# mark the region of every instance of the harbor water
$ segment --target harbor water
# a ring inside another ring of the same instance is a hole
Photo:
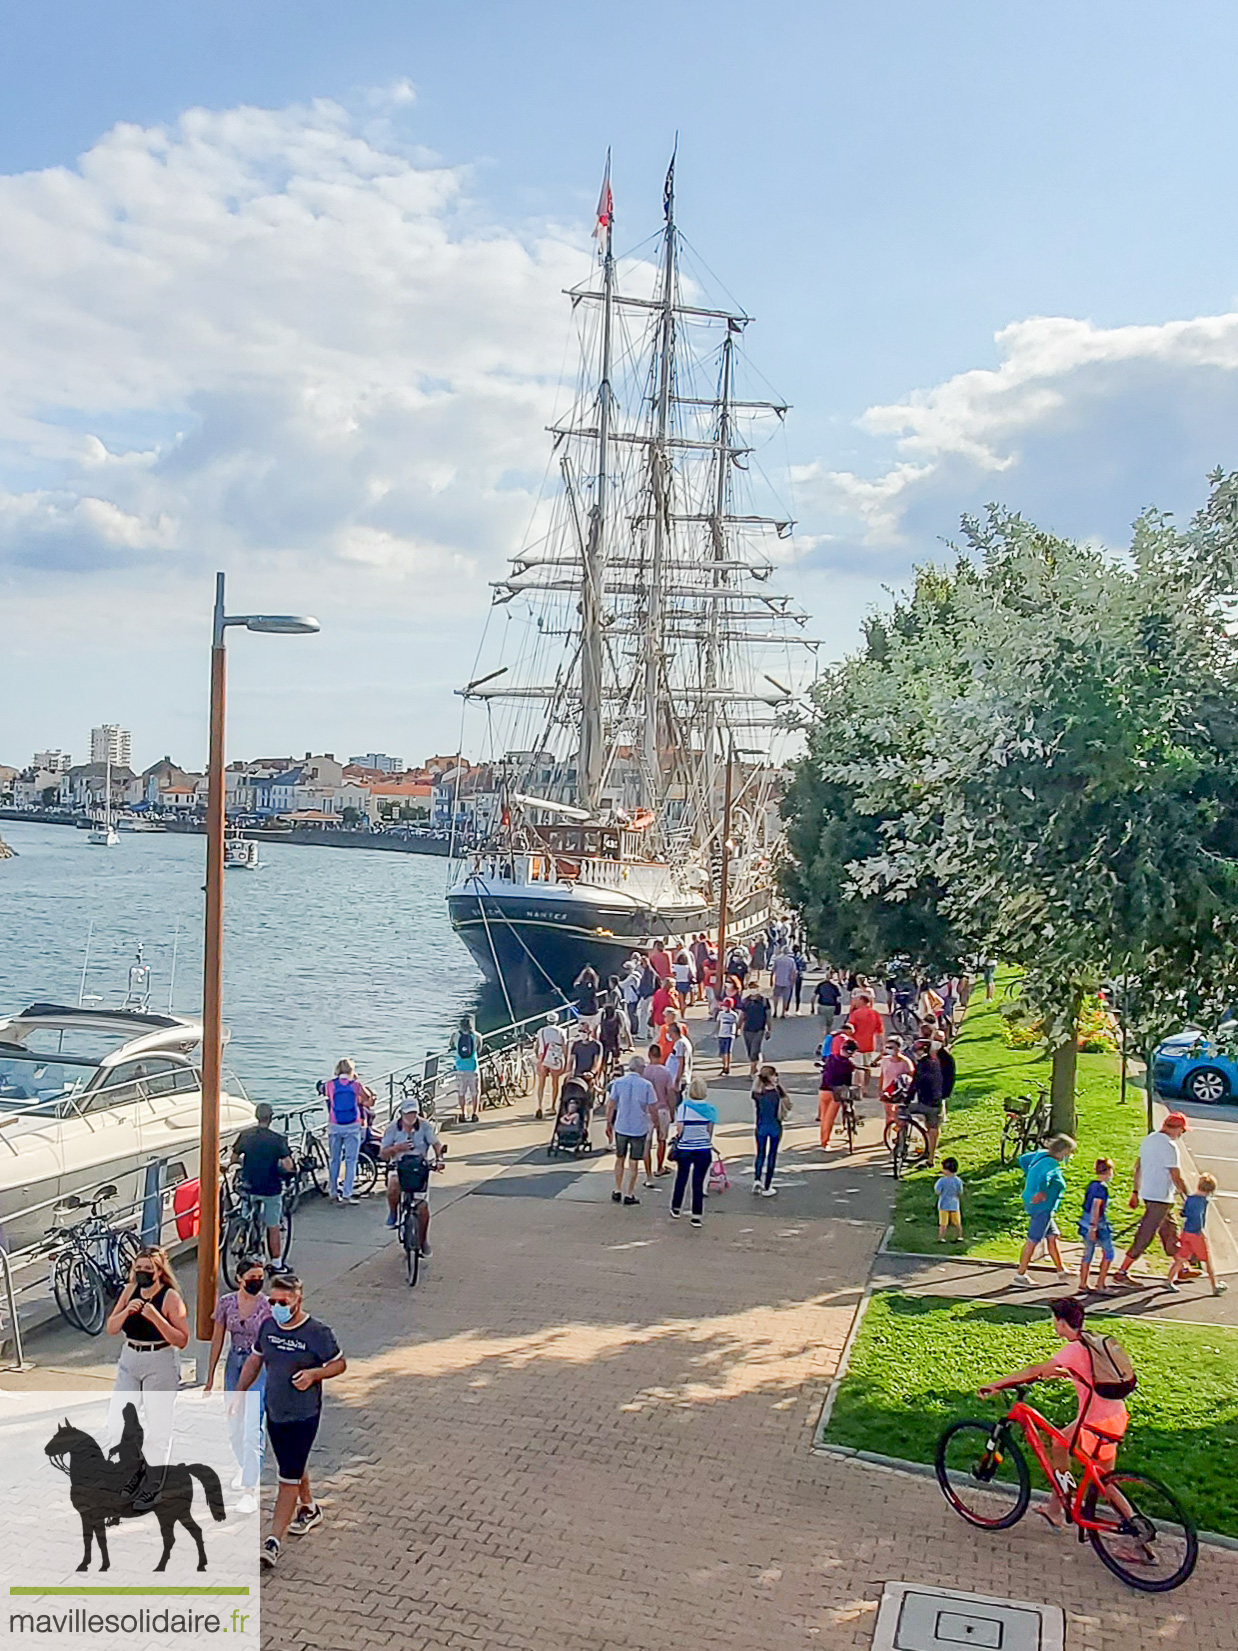
[[[442,1048],[449,1029],[464,1010],[487,1012],[478,971],[449,925],[443,900],[449,863],[439,858],[324,847],[263,844],[261,869],[228,871],[225,880],[225,1065],[240,1077],[251,1099],[287,1104],[314,1099],[314,1085],[344,1054],[355,1059],[362,1074],[371,1078]],[[84,831],[6,820],[2,833],[17,857],[0,862],[0,1013],[8,1014],[37,1001],[77,1004],[85,965],[85,995],[106,1005],[120,1002],[139,943],[151,968],[151,1008],[192,1014],[200,1014],[205,839],[193,835],[123,833],[115,848],[91,847]]]

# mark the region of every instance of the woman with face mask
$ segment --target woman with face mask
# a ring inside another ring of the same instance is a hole
[[[205,1393],[212,1393],[226,1333],[229,1341],[224,1380],[225,1392],[234,1393],[246,1360],[253,1350],[261,1325],[271,1317],[271,1306],[263,1292],[264,1272],[261,1258],[245,1257],[238,1269],[239,1290],[221,1297],[213,1314],[214,1323]],[[230,1403],[228,1413],[230,1436],[239,1471],[231,1485],[242,1492],[235,1509],[238,1514],[254,1513],[258,1506],[258,1494],[265,1443],[264,1415],[265,1371],[245,1398]]]
[[[269,1286],[271,1315],[262,1325],[238,1381],[239,1392],[252,1388],[264,1370],[266,1375],[266,1409],[268,1433],[278,1467],[278,1488],[270,1533],[260,1550],[260,1562],[269,1569],[278,1563],[285,1534],[302,1535],[321,1522],[323,1515],[313,1497],[307,1466],[322,1412],[321,1384],[345,1371],[347,1365],[332,1329],[305,1313],[301,1280],[290,1272],[274,1275]]]
[[[173,1402],[179,1383],[178,1351],[189,1343],[187,1310],[165,1250],[155,1245],[142,1248],[132,1264],[131,1275],[105,1325],[108,1334],[123,1337],[107,1425],[109,1445],[120,1440],[123,1429],[123,1411],[127,1402],[138,1407],[144,1431],[143,1452],[147,1465],[143,1478],[134,1487],[134,1506],[144,1512],[154,1507],[160,1495],[171,1443]]]

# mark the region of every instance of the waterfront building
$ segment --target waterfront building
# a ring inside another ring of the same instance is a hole
[[[406,764],[404,759],[379,752],[373,752],[364,755],[354,756],[349,759],[349,766],[367,769],[388,775],[397,775],[405,772]]]
[[[115,766],[129,767],[131,760],[131,731],[112,724],[105,724],[91,729],[91,763],[105,763],[109,761]]]
[[[56,775],[67,773],[72,765],[72,759],[69,753],[57,750],[34,753],[31,766],[35,771],[41,771]]]

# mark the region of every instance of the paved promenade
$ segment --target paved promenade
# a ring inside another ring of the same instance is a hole
[[[813,1429],[885,1228],[892,1189],[873,1121],[856,1156],[822,1155],[816,1137],[810,1019],[778,1024],[769,1050],[797,1092],[776,1199],[753,1199],[747,1079],[714,1086],[733,1189],[707,1204],[703,1230],[666,1219],[667,1180],[631,1210],[610,1203],[611,1161],[603,1154],[570,1165],[544,1156],[548,1129],[527,1116],[491,1115],[480,1129],[452,1133],[448,1187],[436,1183],[435,1252],[423,1282],[410,1292],[376,1206],[307,1211],[296,1260],[310,1282],[310,1309],[333,1324],[349,1356],[349,1373],[331,1386],[316,1468],[328,1518],[307,1538],[287,1542],[280,1568],[263,1582],[264,1642],[293,1651],[402,1646],[571,1651],[662,1651],[663,1647],[867,1646],[884,1583],[900,1579],[1063,1605],[1071,1651],[1238,1649],[1238,1554],[1207,1548],[1192,1584],[1164,1601],[1131,1594],[1085,1549],[1029,1520],[1008,1536],[989,1537],[961,1526],[931,1482],[812,1452]],[[104,1376],[110,1350],[78,1339],[60,1354],[81,1381]]]

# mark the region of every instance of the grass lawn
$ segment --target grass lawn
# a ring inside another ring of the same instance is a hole
[[[1022,1177],[1017,1167],[1003,1168],[998,1151],[1003,1121],[1002,1098],[1007,1095],[1036,1095],[1038,1084],[1049,1085],[1050,1061],[1036,1050],[1013,1050],[1004,1045],[999,1007],[1009,975],[999,976],[997,996],[986,1004],[982,987],[974,996],[954,1047],[958,1076],[937,1155],[957,1157],[965,1189],[962,1212],[964,1243],[938,1245],[936,1209],[932,1186],[940,1170],[916,1172],[901,1183],[889,1247],[898,1250],[937,1253],[947,1251],[1000,1260],[1016,1259],[1025,1235],[1025,1217],[1020,1198]],[[1113,1055],[1081,1053],[1078,1059],[1077,1108],[1079,1151],[1067,1166],[1068,1192],[1056,1218],[1064,1240],[1075,1241],[1083,1194],[1097,1156],[1110,1156],[1116,1166],[1110,1210],[1120,1258],[1122,1237],[1138,1220],[1126,1207],[1133,1159],[1145,1131],[1145,1098],[1142,1089],[1128,1085],[1126,1103],[1119,1104],[1119,1062]]]
[[[879,1292],[871,1298],[825,1437],[827,1442],[931,1464],[937,1438],[948,1422],[959,1417],[996,1415],[1000,1400],[977,1401],[974,1390],[985,1381],[1045,1358],[1059,1345],[1045,1310]],[[1129,1402],[1131,1426],[1119,1458],[1121,1465],[1153,1474],[1174,1488],[1201,1528],[1238,1537],[1238,1500],[1234,1493],[1234,1463],[1238,1461],[1238,1330],[1189,1324],[1155,1325],[1139,1320],[1106,1317],[1103,1326],[1129,1348],[1140,1382]],[[1040,1384],[1031,1401],[1051,1420],[1060,1423],[1074,1415],[1074,1394],[1069,1382]],[[1028,1452],[1034,1483],[1040,1473]]]

